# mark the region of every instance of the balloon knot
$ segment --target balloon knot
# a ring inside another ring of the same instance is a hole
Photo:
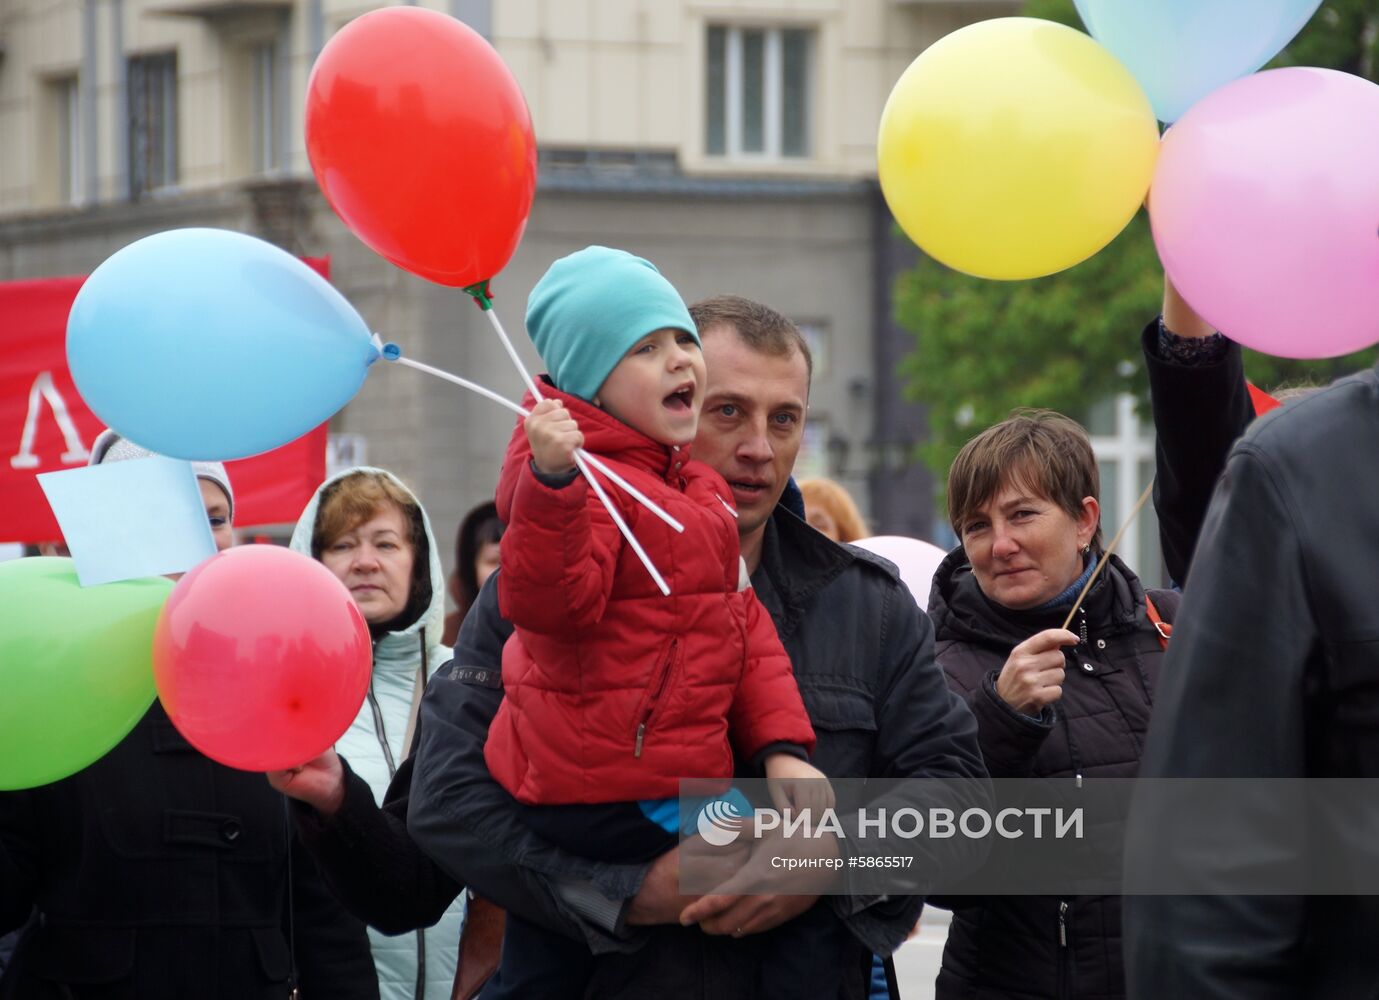
[[[383,351],[383,343],[379,335],[376,332],[372,334],[370,341],[371,347],[371,353],[366,362],[366,367],[372,365],[382,357]]]
[[[488,311],[492,309],[492,297],[489,286],[490,279],[484,279],[483,281],[464,287],[463,291],[472,297],[481,310]]]
[[[400,346],[392,341],[383,346],[381,354],[387,361],[397,361],[402,355],[402,350]]]

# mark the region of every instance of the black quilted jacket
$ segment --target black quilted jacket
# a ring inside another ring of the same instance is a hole
[[[1137,577],[1113,555],[1095,584],[1070,628],[1084,633],[1086,641],[1065,651],[1068,663],[1062,698],[1036,719],[1017,712],[997,697],[993,683],[1012,648],[1040,630],[1059,627],[1067,612],[1014,612],[989,601],[979,590],[961,547],[950,554],[937,572],[928,610],[936,628],[936,656],[952,689],[966,699],[978,722],[979,743],[992,778],[1073,776],[1122,778],[1135,776],[1148,728],[1153,692],[1164,650],[1147,615],[1145,593]],[[985,1000],[989,998],[1108,998],[1125,996],[1119,897],[953,897],[954,916],[936,989],[940,1000]],[[1173,621],[1179,594],[1155,590],[1149,594],[1164,620]]]

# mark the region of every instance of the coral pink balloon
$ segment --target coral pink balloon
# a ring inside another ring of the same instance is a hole
[[[1340,356],[1379,342],[1379,86],[1353,75],[1324,69],[1288,68],[1256,74],[1222,87],[1191,108],[1165,136],[1149,199],[1154,238],[1167,273],[1192,307],[1231,339],[1265,353],[1298,359]]]
[[[350,594],[328,569],[305,555],[273,545],[248,545],[218,553],[186,574],[173,589],[159,619],[153,642],[154,675],[159,697],[177,729],[203,754],[228,766],[251,771],[278,770],[300,765],[328,749],[355,720],[368,688],[373,654],[367,626]]]

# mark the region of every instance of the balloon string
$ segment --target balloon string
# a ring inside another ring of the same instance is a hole
[[[524,417],[530,412],[521,406],[482,386],[464,378],[402,356],[392,359],[396,363],[436,376],[470,390]]]
[[[1079,593],[1067,617],[1061,627],[1066,630],[1079,609],[1083,600],[1127,529],[1137,516],[1151,495],[1154,483],[1152,479],[1105,551],[1100,560]]]
[[[496,313],[492,308],[484,311],[512,362],[519,373],[528,389],[537,401],[541,401],[545,399],[537,384],[521,360]]]
[[[676,519],[610,467],[597,456],[581,448],[578,453],[593,466],[678,533],[685,531],[683,524]],[[528,410],[516,403],[510,401],[497,393],[467,379],[399,355],[393,361],[453,383],[470,390],[524,417],[530,414]]]

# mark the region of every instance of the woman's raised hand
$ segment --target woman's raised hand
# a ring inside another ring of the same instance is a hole
[[[1031,716],[1039,716],[1044,706],[1061,698],[1066,662],[1061,648],[1079,643],[1077,635],[1065,629],[1049,629],[1036,634],[1013,648],[995,683],[997,695],[1016,710]]]

